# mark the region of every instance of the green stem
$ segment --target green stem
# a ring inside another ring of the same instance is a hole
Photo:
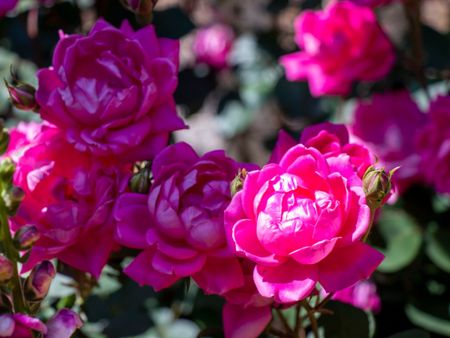
[[[0,224],[3,246],[5,253],[6,257],[12,262],[13,268],[13,277],[11,281],[12,287],[12,291],[14,304],[14,308],[15,312],[25,313],[27,312],[27,308],[20,278],[18,271],[17,262],[18,258],[18,254],[16,250],[13,245],[12,237],[10,232],[8,218],[5,206],[2,200],[0,200]]]
[[[370,221],[368,229],[364,236],[362,240],[364,242],[366,242],[373,226],[375,215],[377,209],[370,208]]]
[[[275,310],[278,316],[282,323],[285,330],[288,335],[292,335],[293,332],[286,319],[279,308],[276,308]]]
[[[311,324],[311,328],[314,335],[314,338],[319,338],[318,325],[317,320],[314,313],[315,311],[311,309],[308,309],[307,314]]]

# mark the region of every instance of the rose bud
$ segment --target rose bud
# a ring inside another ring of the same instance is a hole
[[[247,175],[247,170],[245,169],[240,169],[238,173],[231,183],[230,186],[231,191],[231,195],[234,196],[238,191],[242,190],[244,181]]]
[[[33,301],[42,300],[47,294],[50,287],[52,281],[56,274],[55,269],[53,265],[50,261],[43,261],[34,267],[34,268],[27,279],[25,283],[25,287],[27,298]]]
[[[9,84],[5,79],[5,84],[8,90],[11,102],[16,108],[27,111],[38,111],[38,105],[35,99],[35,95],[36,89],[29,84],[16,81],[13,82],[13,84]]]
[[[25,194],[24,190],[19,187],[15,186],[11,186],[8,190],[4,191],[2,195],[6,207],[7,207],[9,215],[15,215],[16,212],[25,195]]]
[[[150,17],[155,6],[157,2],[157,0],[122,0],[123,5],[127,8],[132,11],[137,15],[145,17]]]
[[[61,309],[57,314],[48,321],[47,326],[48,331],[46,337],[47,338],[70,338],[77,329],[81,328],[83,324],[78,314],[68,309]]]
[[[0,124],[0,155],[2,155],[7,151],[10,141],[10,137],[8,132],[6,128],[4,128],[3,123],[3,121],[1,121]]]
[[[149,191],[150,186],[151,182],[151,167],[147,165],[145,167],[141,168],[140,168],[138,172],[134,174],[130,180],[129,184],[131,191],[136,193],[147,194]]]
[[[13,242],[15,246],[18,250],[27,250],[31,248],[37,241],[40,237],[40,235],[36,226],[32,225],[27,225],[22,227],[15,233],[14,237]]]
[[[0,254],[0,283],[4,283],[8,281],[12,278],[13,274],[13,266],[10,260],[3,255]]]
[[[370,166],[365,173],[363,177],[363,189],[366,196],[367,203],[372,210],[374,210],[380,207],[386,201],[390,194],[392,186],[391,178],[394,173],[398,168],[395,168],[388,173],[382,168],[377,170],[374,166]]]
[[[1,160],[0,167],[0,180],[5,183],[10,183],[12,182],[12,178],[15,170],[15,165],[13,161],[9,158],[5,158]]]

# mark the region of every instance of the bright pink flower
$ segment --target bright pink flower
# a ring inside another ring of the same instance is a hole
[[[429,182],[434,185],[437,191],[444,193],[450,193],[450,95],[445,96],[440,96],[431,103],[429,110],[430,121],[421,131],[418,137],[418,143],[419,153],[421,157],[421,171]]]
[[[329,122],[325,122],[305,128],[303,131],[299,142],[295,141],[292,137],[282,130],[280,131],[277,142],[271,157],[268,163],[278,163],[287,151],[292,147],[298,143],[303,144],[308,147],[313,147],[318,150],[328,159],[345,154],[349,156],[350,161],[360,178],[362,178],[368,167],[373,164],[374,158],[366,147],[361,144],[349,142],[349,134],[346,125],[333,124]]]
[[[417,153],[415,142],[415,137],[426,121],[426,117],[420,110],[407,91],[398,91],[382,94],[376,94],[370,99],[359,102],[356,108],[352,128],[352,133],[365,143],[380,160],[385,165],[387,170],[400,166],[401,168],[393,177],[394,182],[401,191],[405,190],[410,184],[418,180],[420,176],[419,169],[420,156]]]
[[[58,129],[47,126],[18,160],[14,179],[14,183],[25,191],[25,197],[12,223],[14,231],[26,224],[35,224],[40,234],[40,238],[33,246],[30,257],[23,266],[25,271],[29,270],[38,262],[55,258],[82,271],[88,272],[98,277],[112,250],[117,245],[114,241],[114,224],[112,216],[113,204],[119,192],[125,189],[128,178],[125,169],[100,162],[87,154],[78,152],[66,142]]]
[[[47,326],[48,332],[45,338],[70,338],[77,329],[81,328],[83,324],[79,316],[74,312],[70,310],[66,309],[62,309],[54,316],[47,322]]]
[[[126,274],[142,285],[150,285],[156,290],[166,288],[181,278],[191,276],[202,289],[209,293],[222,294],[243,284],[243,277],[240,264],[227,248],[223,219],[223,212],[231,200],[230,191],[230,183],[242,166],[226,156],[223,151],[213,151],[199,157],[187,143],[178,143],[163,150],[153,161],[152,170],[154,180],[148,195],[128,193],[121,196],[116,204],[115,216],[117,223],[117,238],[122,245],[143,250],[125,270]]]
[[[43,334],[47,333],[47,329],[45,325],[39,320],[20,313],[15,314],[4,314],[0,315],[0,337],[23,338],[33,338],[33,331],[38,332]]]
[[[241,287],[233,289],[222,295],[227,301],[223,309],[223,318],[225,338],[257,338],[264,330],[272,318],[271,309],[272,299],[261,296],[257,290],[253,280],[253,271],[255,264],[249,260],[241,259],[240,261],[244,277],[244,283]]]
[[[359,6],[347,1],[333,2],[321,11],[306,10],[295,20],[296,42],[302,51],[283,56],[280,61],[286,71],[287,78],[291,81],[308,80],[311,92],[314,96],[329,95],[347,95],[355,81],[375,81],[380,79],[388,73],[394,63],[395,57],[392,45],[379,26],[374,12],[369,8]]]
[[[1,0],[0,3],[0,16],[4,16],[5,15],[10,11],[14,9],[17,5],[18,4],[18,0]]]
[[[355,285],[339,291],[333,294],[332,299],[335,300],[352,305],[363,310],[368,311],[378,312],[381,308],[381,302],[380,298],[377,293],[377,289],[375,284],[367,280],[357,282]]]
[[[279,162],[267,165],[260,170],[250,172],[244,182],[243,189],[234,196],[231,203],[225,212],[225,224],[231,235],[230,244],[238,254],[246,257],[256,263],[253,275],[253,279],[260,294],[279,303],[290,303],[306,298],[314,289],[318,281],[327,292],[334,292],[350,286],[360,280],[368,277],[381,262],[384,256],[360,240],[368,230],[370,222],[370,210],[366,203],[361,180],[357,173],[350,156],[345,153],[328,157],[315,148],[299,144],[292,147],[285,153]]]
[[[234,38],[234,34],[232,30],[229,26],[222,24],[216,24],[209,27],[199,29],[196,34],[193,47],[194,49],[194,53],[198,61],[205,63],[215,68],[221,69],[227,66],[229,57],[233,44]]]
[[[170,132],[185,127],[184,123],[177,115],[173,98],[174,91],[177,85],[178,57],[179,46],[176,40],[158,39],[152,25],[135,32],[126,21],[118,30],[100,19],[87,36],[77,35],[63,36],[56,47],[53,58],[53,66],[38,72],[39,87],[36,94],[36,98],[41,107],[40,113],[43,118],[64,130],[67,139],[78,151],[89,151],[97,155],[115,157],[123,161],[148,160],[154,157],[167,143]]]

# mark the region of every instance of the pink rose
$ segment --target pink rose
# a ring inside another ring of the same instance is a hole
[[[196,283],[208,293],[222,294],[243,284],[242,270],[238,260],[227,248],[223,219],[223,212],[231,200],[230,191],[230,183],[242,166],[226,156],[223,151],[212,151],[200,157],[187,143],[179,143],[168,147],[155,158],[152,167],[154,180],[148,195],[132,193],[127,193],[118,198],[115,213],[118,241],[125,246],[143,250],[124,271],[127,275],[142,285],[149,285],[158,290],[168,287],[181,278],[192,276]]]
[[[0,3],[0,16],[4,16],[5,15],[10,11],[11,11],[17,6],[18,2],[18,0],[1,0]]]
[[[352,305],[363,310],[376,312],[380,311],[381,307],[381,301],[377,293],[377,289],[375,284],[369,281],[365,280],[358,282],[354,285],[347,288],[339,291],[332,295],[332,299],[335,300]]]
[[[430,121],[422,128],[418,136],[418,143],[419,153],[421,157],[421,171],[429,182],[441,193],[450,193],[450,95],[445,96],[440,96],[431,103],[429,110]]]
[[[286,152],[292,147],[298,143],[303,144],[308,147],[313,147],[321,152],[327,159],[345,154],[349,156],[350,161],[360,178],[362,178],[368,167],[373,164],[374,160],[373,156],[364,145],[356,143],[350,143],[349,139],[349,135],[346,125],[334,124],[329,122],[325,122],[305,128],[302,133],[299,142],[295,141],[292,137],[282,130],[280,131],[277,142],[271,157],[268,163],[278,163]]]
[[[360,280],[368,277],[381,262],[384,256],[361,241],[370,226],[370,210],[366,203],[361,180],[357,173],[349,155],[344,153],[328,158],[317,149],[300,144],[292,147],[284,154],[279,162],[266,165],[260,170],[250,172],[244,182],[243,190],[238,192],[225,212],[225,226],[231,235],[230,245],[238,254],[251,260],[256,264],[253,274],[255,284],[260,294],[279,303],[290,303],[306,298],[315,288],[318,281],[327,292],[334,292],[350,286]]]
[[[382,94],[376,94],[371,99],[359,101],[355,111],[354,120],[352,127],[352,133],[365,143],[380,160],[385,165],[387,170],[391,170],[396,167],[400,166],[401,168],[393,177],[394,182],[401,192],[404,190],[412,183],[418,180],[420,177],[419,167],[420,157],[417,153],[415,142],[415,137],[426,121],[426,117],[420,110],[407,91],[399,91]]]
[[[347,1],[330,3],[324,10],[318,11],[306,10],[295,20],[296,42],[302,51],[283,56],[280,61],[285,69],[287,78],[291,81],[308,80],[311,92],[314,96],[329,95],[347,95],[355,81],[376,81],[385,76],[390,70],[395,60],[395,55],[392,45],[379,26],[374,12],[369,8],[359,6]]]
[[[47,333],[47,329],[45,325],[39,320],[35,318],[19,313],[14,314],[4,314],[0,315],[0,337],[23,338],[33,338],[33,331],[38,332],[43,334]]]
[[[67,139],[78,151],[89,151],[101,156],[112,156],[124,161],[149,160],[166,146],[170,132],[186,127],[177,115],[173,95],[177,85],[178,57],[179,46],[176,40],[157,38],[153,26],[148,26],[138,31],[134,32],[128,23],[124,22],[121,28],[117,29],[100,19],[87,36],[77,35],[63,36],[56,47],[53,58],[53,66],[38,72],[39,87],[36,94],[42,118],[64,130]]]
[[[33,245],[29,259],[23,266],[25,271],[29,270],[40,261],[56,258],[69,265],[98,277],[110,254],[117,245],[114,241],[114,231],[115,227],[112,216],[112,207],[119,192],[124,190],[128,181],[127,169],[102,163],[85,153],[80,153],[67,143],[58,129],[47,126],[19,158],[13,182],[25,191],[25,197],[12,221],[12,226],[15,231],[28,224],[35,225],[40,235],[39,240]]]
[[[58,313],[49,320],[46,326],[47,326],[48,332],[45,338],[70,338],[77,329],[81,328],[83,324],[79,316],[74,312],[70,310],[66,309],[61,309]]]
[[[195,55],[198,62],[202,62],[219,69],[225,68],[228,64],[229,55],[233,46],[234,36],[233,30],[229,26],[222,24],[216,24],[209,27],[199,29],[196,34],[193,46]]]
[[[40,132],[44,124],[35,122],[20,122],[18,125],[10,129],[9,132],[10,139],[7,150],[2,156],[1,158],[10,157],[15,163],[20,158],[27,147]]]

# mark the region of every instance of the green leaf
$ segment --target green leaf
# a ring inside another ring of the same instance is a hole
[[[343,303],[331,301],[327,304],[326,308],[333,311],[334,315],[322,315],[318,321],[319,326],[323,328],[325,333],[324,336],[328,338],[370,338],[369,322],[367,314],[363,311],[350,305]]]
[[[430,338],[430,335],[426,332],[421,330],[415,329],[411,330],[409,330],[398,333],[388,337],[389,338]]]
[[[450,272],[450,232],[446,229],[435,226],[429,227],[429,231],[426,237],[426,254],[434,264],[446,272]]]
[[[382,263],[378,268],[379,271],[387,273],[391,273],[399,271],[409,265],[416,257],[420,250],[422,242],[422,236],[420,228],[415,222],[412,217],[402,210],[387,209],[383,211],[382,215],[378,223],[378,230],[386,242],[387,246],[385,250],[383,250],[386,257]]]
[[[411,322],[420,327],[432,332],[445,336],[450,337],[450,317],[449,315],[450,303],[434,298],[417,304],[406,304],[405,311],[407,316]]]

